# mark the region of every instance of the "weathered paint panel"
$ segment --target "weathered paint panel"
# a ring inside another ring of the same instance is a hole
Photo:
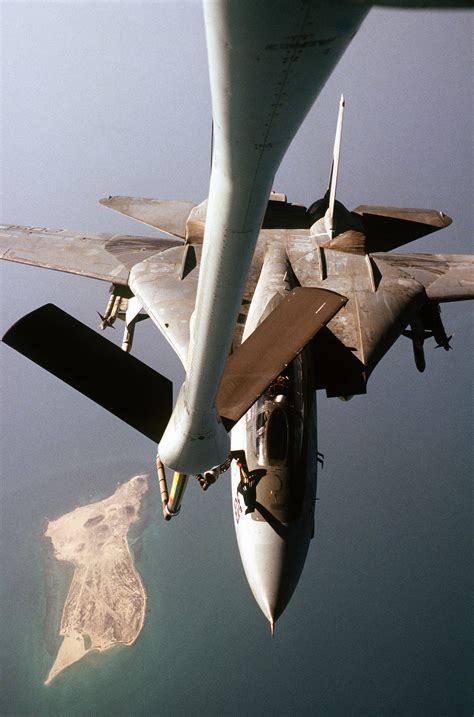
[[[185,367],[186,363],[190,336],[190,323],[195,304],[201,247],[190,247],[185,245],[168,249],[157,256],[153,256],[134,266],[130,273],[130,286],[134,294],[139,298],[148,314],[175,351]],[[189,250],[192,251],[196,262],[193,268],[186,267]]]
[[[321,289],[299,287],[288,293],[275,308],[228,359],[216,399],[216,406],[220,416],[235,422],[244,414],[270,384],[301,351],[321,327],[325,325],[344,304],[347,300],[338,294]]]
[[[85,276],[123,285],[127,284],[130,266],[148,256],[155,254],[172,245],[171,241],[141,237],[130,237],[103,233],[97,234],[72,232],[65,230],[60,230],[12,225],[1,225],[0,230],[0,258],[6,260]]]
[[[186,223],[191,211],[195,206],[195,202],[185,201],[165,200],[123,196],[110,196],[110,197],[99,200],[102,205],[170,235],[184,239],[186,234]]]
[[[469,255],[431,254],[410,254],[373,254],[374,259],[401,271],[423,284],[428,298],[435,301],[445,302],[474,299],[474,257]]]
[[[201,272],[191,337],[186,379],[171,422],[160,444],[161,455],[167,465],[183,472],[197,472],[224,461],[230,446],[214,411],[215,391],[223,372],[241,305],[247,277],[275,173],[291,141],[317,95],[365,16],[366,10],[313,1],[291,5],[286,2],[205,3],[204,10],[206,27],[215,139]]]

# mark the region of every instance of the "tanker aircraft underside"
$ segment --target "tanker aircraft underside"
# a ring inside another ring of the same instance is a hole
[[[450,344],[440,316],[440,303],[474,298],[473,256],[399,253],[393,250],[452,223],[442,211],[363,205],[349,211],[336,198],[344,103],[341,98],[329,187],[324,197],[307,208],[271,191],[274,174],[295,132],[368,10],[362,2],[233,2],[204,3],[214,120],[214,146],[209,200],[200,203],[111,196],[100,203],[168,234],[169,239],[119,235],[74,233],[9,225],[0,227],[0,258],[95,278],[110,283],[110,296],[99,327],[105,329],[121,319],[125,324],[122,350],[51,303],[18,320],[2,340],[102,406],[158,444],[157,468],[165,518],[177,515],[189,475],[194,475],[205,490],[231,467],[234,520],[243,566],[256,600],[273,628],[296,587],[313,533],[317,474],[316,389],[344,399],[366,392],[369,374],[401,335],[411,339],[417,369],[425,370],[423,343],[430,338],[448,351]],[[171,382],[130,355],[136,323],[149,317],[170,343],[186,369],[186,378],[173,409]],[[163,463],[175,471],[169,493]]]

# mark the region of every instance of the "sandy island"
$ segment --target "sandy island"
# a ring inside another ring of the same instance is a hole
[[[117,644],[130,645],[136,640],[143,626],[145,615],[146,595],[142,581],[134,565],[127,541],[127,535],[130,524],[137,521],[142,498],[148,487],[148,475],[139,475],[120,485],[114,494],[106,499],[74,510],[49,523],[45,535],[52,540],[55,558],[74,563],[75,570],[63,610],[60,629],[60,633],[64,638],[45,684],[49,684],[57,674],[81,658],[91,650],[105,650]]]

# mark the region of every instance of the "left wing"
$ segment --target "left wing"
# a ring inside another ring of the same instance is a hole
[[[429,254],[417,254],[413,253],[399,254],[374,253],[370,257],[382,261],[402,270],[424,286],[428,299],[438,302],[447,302],[474,299],[474,257],[469,255]]]
[[[72,232],[52,229],[11,225],[0,225],[0,259],[7,260],[108,281],[115,284],[127,285],[130,269],[136,264],[153,255],[178,245],[176,241],[143,237],[118,235],[102,233],[97,234]]]

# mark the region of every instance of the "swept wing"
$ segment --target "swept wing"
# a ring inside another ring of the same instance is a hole
[[[98,279],[121,285],[127,285],[130,270],[136,263],[177,245],[176,241],[155,238],[101,233],[96,234],[11,225],[0,225],[0,259],[17,262]]]
[[[404,254],[376,254],[371,255],[374,259],[382,261],[398,269],[402,270],[425,287],[427,297],[431,300],[437,302],[447,302],[474,299],[474,257],[469,255],[429,254],[408,253]]]

